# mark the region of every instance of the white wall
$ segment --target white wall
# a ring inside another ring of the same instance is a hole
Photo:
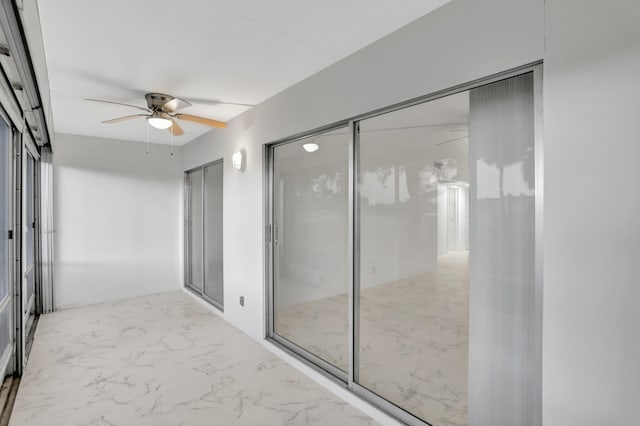
[[[145,144],[57,133],[54,160],[55,276],[55,303],[57,308],[94,303],[177,289],[182,284],[182,194],[182,176],[179,151],[171,157],[167,146],[151,145],[149,157],[145,152]]]
[[[543,396],[545,425],[639,425],[640,381],[640,277],[638,265],[640,258],[640,166],[640,2],[633,0],[606,2],[594,0],[546,0],[546,50],[544,75],[545,177],[544,217],[545,223],[544,289]]]
[[[224,131],[213,130],[183,147],[183,171],[224,156],[224,240],[225,318],[256,339],[264,337],[264,291],[263,144],[401,101],[430,93],[538,60],[543,57],[544,4],[539,0],[488,0],[480,2],[473,0],[455,0],[437,10],[277,95],[232,121]],[[232,168],[230,158],[233,152],[243,148],[247,152],[246,170],[241,173]],[[245,307],[240,307],[237,300],[241,294],[246,298]]]

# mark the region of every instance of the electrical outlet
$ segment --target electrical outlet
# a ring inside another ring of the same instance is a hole
[[[240,296],[239,301],[240,305],[243,306],[244,306],[244,302],[245,302],[244,296]]]

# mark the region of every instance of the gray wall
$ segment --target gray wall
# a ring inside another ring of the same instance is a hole
[[[263,203],[263,144],[310,129],[412,98],[430,93],[541,59],[543,55],[544,29],[544,4],[537,0],[487,0],[480,2],[472,0],[455,0],[286,90],[233,120],[224,131],[213,130],[183,147],[183,170],[224,157],[224,242],[225,318],[258,340],[264,335]],[[246,150],[246,170],[241,173],[231,167],[231,154],[241,149]],[[246,298],[245,307],[240,307],[237,300],[241,294]]]
[[[640,257],[640,192],[638,188],[640,148],[640,2],[633,0],[606,2],[591,0],[546,0],[546,45],[544,82],[545,170],[545,195],[544,200],[545,240],[543,368],[544,425],[638,425],[638,408],[640,400],[640,280],[638,272]]]

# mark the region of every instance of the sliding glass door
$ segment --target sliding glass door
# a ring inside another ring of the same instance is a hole
[[[40,283],[39,218],[39,187],[38,183],[39,177],[39,153],[33,140],[28,134],[22,134],[22,168],[21,172],[22,178],[21,193],[22,203],[21,214],[22,276],[22,283],[20,287],[20,297],[22,308],[20,349],[22,354],[22,362],[25,366],[30,350],[30,346],[33,340],[34,327],[38,306],[37,298],[39,294],[38,288]]]
[[[10,359],[12,346],[11,337],[12,311],[11,290],[13,261],[12,250],[12,234],[13,230],[11,210],[13,206],[11,201],[13,196],[11,175],[12,169],[12,133],[9,124],[0,115],[0,379],[4,379],[4,374]]]
[[[269,200],[269,338],[325,372],[345,382],[348,388],[409,424],[456,425],[541,425],[541,382],[540,259],[536,253],[541,217],[536,207],[537,186],[535,88],[539,88],[538,67],[501,78],[359,118],[331,130],[270,145],[268,152]]]
[[[223,275],[223,162],[218,162],[204,167],[204,217],[204,285],[203,292],[208,298],[216,303],[221,310],[224,302]]]
[[[36,246],[36,191],[35,187],[36,183],[36,161],[32,153],[26,150],[26,157],[23,182],[24,198],[24,204],[23,213],[24,217],[23,228],[23,239],[22,241],[25,253],[24,271],[24,278],[25,284],[24,291],[25,297],[24,310],[26,329],[26,333],[28,334],[34,319],[35,311],[36,258],[35,260]]]
[[[224,303],[223,276],[223,162],[222,160],[188,171],[185,177],[186,188],[185,201],[185,231],[186,239],[185,243],[186,261],[185,282],[187,286],[218,308],[222,310]]]
[[[463,92],[367,119],[359,123],[358,215],[359,243],[358,270],[359,278],[358,305],[359,339],[356,381],[365,388],[416,416],[437,424],[466,425],[469,293],[468,248],[455,242],[467,239],[466,232],[457,223],[467,217],[468,189],[470,183],[468,147],[469,93]]]
[[[295,351],[303,351],[337,375],[346,377],[349,359],[348,348],[348,295],[350,282],[348,262],[348,242],[346,238],[349,229],[348,210],[348,161],[350,137],[348,128],[337,129],[276,146],[273,150],[273,217],[274,271],[273,328],[275,338]]]
[[[28,343],[33,335],[36,317],[39,313],[40,255],[38,233],[39,229],[39,152],[30,135],[20,134],[5,117],[0,108],[0,378],[4,378],[3,373],[21,375],[28,355]]]

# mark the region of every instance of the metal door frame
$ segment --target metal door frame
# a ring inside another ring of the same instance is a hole
[[[206,164],[184,171],[184,183],[183,187],[184,193],[184,236],[183,240],[184,248],[184,287],[190,291],[197,295],[222,312],[224,312],[224,301],[221,303],[208,296],[205,292],[206,277],[205,272],[205,225],[205,199],[206,195],[205,186],[205,180],[206,168],[211,166],[220,164],[224,165],[223,157]],[[191,173],[201,170],[202,172],[202,186],[201,190],[202,204],[202,217],[203,221],[202,228],[202,270],[203,284],[201,290],[191,284],[190,268],[191,262],[191,246],[190,242],[191,218],[191,183],[190,179]],[[224,279],[223,281],[223,292],[224,290]]]
[[[15,143],[18,133],[9,117],[0,105],[0,119],[6,123],[9,129],[9,137],[7,142],[8,162],[8,176],[9,178],[7,187],[9,192],[7,209],[8,221],[11,235],[6,237],[9,239],[8,247],[7,296],[0,303],[0,315],[5,309],[9,309],[9,342],[7,347],[4,352],[0,353],[0,377],[4,378],[7,373],[12,372],[15,368],[15,363],[11,360],[14,359],[15,337],[14,325],[15,319],[14,304],[15,268],[16,264],[15,260],[16,254],[16,235],[14,223],[15,211],[15,177],[14,173],[15,161]]]
[[[23,132],[16,135],[15,177],[16,181],[15,216],[14,237],[16,241],[16,272],[14,300],[15,336],[15,371],[17,375],[21,376],[27,361],[26,341],[34,322],[30,317],[31,308],[40,306],[35,300],[38,294],[40,261],[39,250],[39,209],[36,203],[39,198],[38,194],[39,164],[40,155],[31,135]],[[24,256],[26,247],[24,243],[23,229],[26,201],[25,180],[26,164],[28,156],[33,157],[33,219],[35,225],[32,232],[34,241],[33,250],[33,264],[29,272],[25,270]],[[29,273],[34,273],[34,295],[26,301],[26,277]],[[36,310],[34,317],[39,314]]]

